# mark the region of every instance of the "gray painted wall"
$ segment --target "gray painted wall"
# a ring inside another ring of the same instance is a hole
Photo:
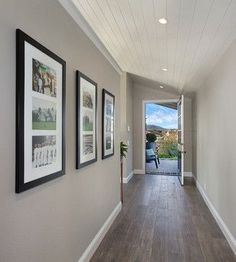
[[[158,85],[156,88],[151,88],[142,84],[138,83],[134,83],[133,92],[133,156],[134,170],[143,170],[143,145],[141,141],[143,141],[142,118],[144,118],[143,113],[143,100],[160,100],[179,99],[179,95],[177,94],[160,90]],[[192,107],[191,99],[185,96],[185,125],[184,129],[185,133],[185,146],[187,152],[185,156],[185,172],[192,172],[192,125],[191,121],[192,113],[191,105]]]
[[[132,133],[133,125],[133,117],[132,113],[133,97],[133,83],[132,79],[128,73],[124,72],[123,72],[121,76],[120,87],[120,112],[121,112],[119,117],[120,121],[120,136],[122,141],[128,145],[128,151],[126,156],[127,157],[123,159],[123,175],[124,177],[128,177],[131,173],[133,170],[133,131]]]
[[[127,170],[127,175],[130,175],[133,170],[133,82],[131,78],[128,73],[127,78],[127,90],[126,94],[127,100],[126,99],[127,106],[126,104],[127,112],[126,110],[127,118],[127,141],[128,147],[127,162],[126,166]]]
[[[186,153],[185,156],[184,171],[186,172],[190,172],[192,173],[192,132],[192,99],[186,96],[185,95],[184,102],[184,133],[185,149]]]
[[[119,86],[120,77],[103,56],[79,28],[57,1],[39,0],[2,0],[0,11],[0,58],[1,62],[0,69],[1,88],[0,103],[1,134],[0,139],[0,165],[1,169],[0,184],[0,262],[23,262],[27,261],[40,262],[76,262],[83,252],[120,200],[119,183],[120,166],[119,161],[119,131],[115,135],[115,156],[101,161],[101,91],[104,87],[116,96],[116,118],[119,118],[120,91]],[[15,184],[15,28],[20,28],[34,38],[67,61],[66,104],[66,175],[62,177],[23,193],[16,195],[14,192]],[[80,170],[75,170],[75,72],[77,68],[98,83],[98,162]],[[115,130],[119,130],[120,123],[117,120]]]
[[[194,173],[206,194],[225,223],[234,237],[236,239],[236,192],[235,188],[236,182],[236,135],[235,99],[236,93],[235,85],[236,81],[235,67],[236,61],[236,40],[231,46],[218,63],[213,72],[209,75],[207,80],[202,84],[202,88],[199,89],[194,100],[193,125],[194,132],[193,155],[193,160]]]

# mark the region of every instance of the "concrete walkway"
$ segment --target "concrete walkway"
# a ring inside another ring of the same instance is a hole
[[[158,165],[158,169],[156,169],[154,161],[153,161],[150,163],[146,163],[146,173],[149,174],[167,173],[171,174],[178,173],[178,164],[177,160],[161,159],[160,160],[160,165]]]

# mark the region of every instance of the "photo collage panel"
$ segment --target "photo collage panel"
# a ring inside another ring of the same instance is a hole
[[[93,90],[92,90],[88,87],[84,86],[82,94],[82,109],[81,107],[82,113],[81,115],[82,119],[82,145],[83,151],[82,153],[84,157],[91,155],[94,153],[94,139],[95,123],[94,108],[95,104]]]
[[[15,189],[16,193],[20,193],[24,191],[47,182],[65,174],[65,156],[64,152],[65,144],[64,128],[65,118],[65,84],[66,62],[58,56],[25,33],[19,29],[16,29],[16,107],[18,110],[16,112],[16,185]]]
[[[52,165],[56,163],[57,153],[56,137],[57,121],[57,79],[56,70],[41,62],[36,59],[32,58],[32,169],[38,169],[42,167]]]
[[[106,96],[105,101],[105,150],[111,150],[113,145],[113,120],[114,122],[113,115],[113,104],[110,98],[111,97]]]

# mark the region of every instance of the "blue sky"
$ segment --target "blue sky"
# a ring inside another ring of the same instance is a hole
[[[149,125],[155,125],[160,126],[167,129],[177,129],[177,110],[176,110],[166,107],[160,105],[152,104],[146,104],[146,123]]]

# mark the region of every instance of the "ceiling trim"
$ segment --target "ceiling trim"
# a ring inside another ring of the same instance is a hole
[[[85,20],[74,3],[73,0],[57,0],[70,15],[83,31],[94,44],[105,57],[110,63],[117,72],[121,75],[122,71],[118,64],[112,56],[93,30],[90,26]]]

